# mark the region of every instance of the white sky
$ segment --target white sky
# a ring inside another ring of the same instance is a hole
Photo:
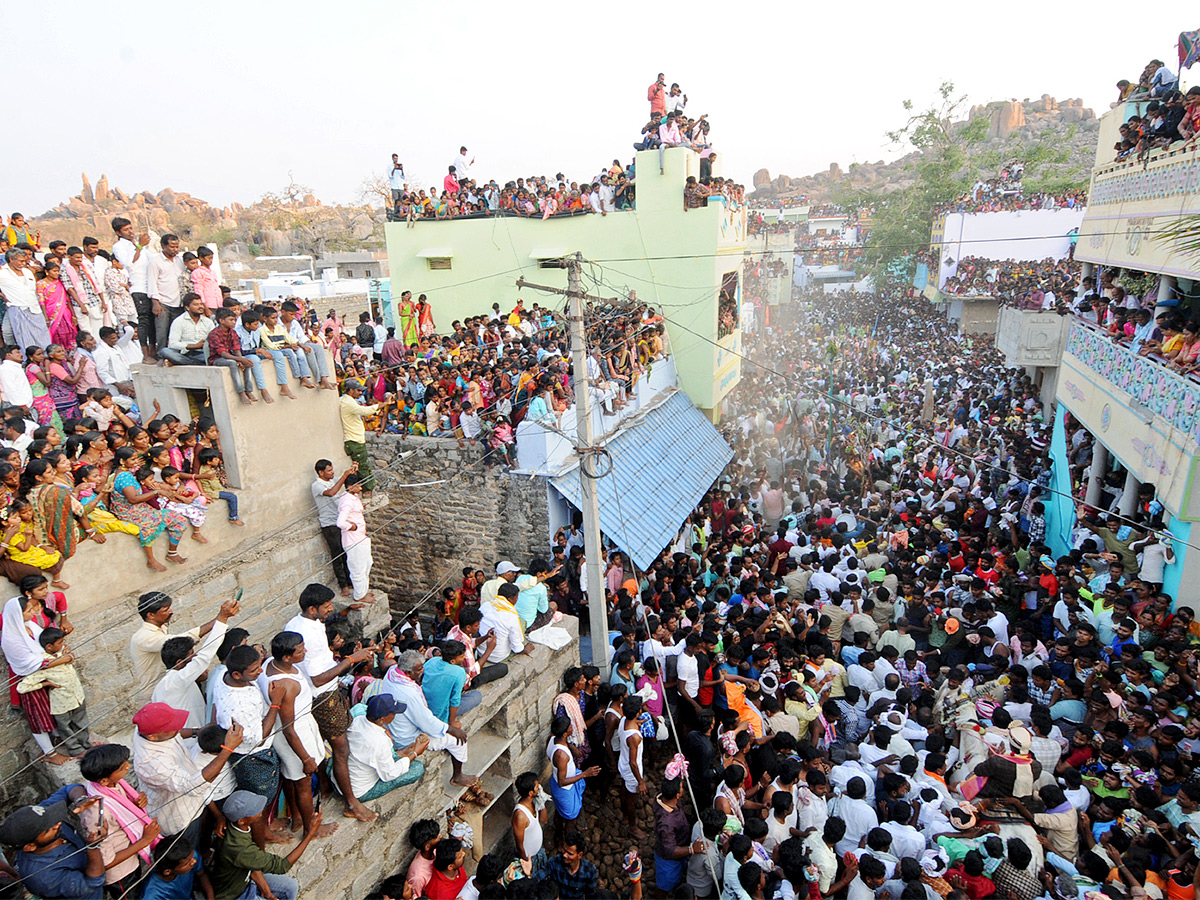
[[[902,100],[928,104],[946,78],[973,102],[1038,96],[1079,97],[1099,114],[1109,107],[1118,78],[1135,79],[1152,56],[1175,68],[1177,34],[1200,26],[1200,9],[1178,0],[1139,7],[1051,2],[923,4],[884,2],[814,4],[775,0],[746,7],[705,2],[661,4],[367,0],[246,0],[175,4],[130,0],[117,6],[62,0],[27,4],[0,34],[4,71],[35,88],[10,101],[0,159],[0,207],[36,215],[80,191],[80,171],[128,191],[172,187],[218,205],[250,201],[294,178],[327,202],[354,202],[364,176],[384,171],[394,151],[424,186],[440,180],[462,143],[477,157],[474,175],[504,179],[559,171],[581,180],[618,157],[626,162],[648,112],[644,91],[661,69],[690,96],[689,113],[710,113],[713,143],[725,159],[725,173],[748,184],[758,167],[793,175],[897,156],[883,132],[903,121]],[[1184,82],[1200,81],[1200,66]]]

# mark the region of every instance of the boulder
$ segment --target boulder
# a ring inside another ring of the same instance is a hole
[[[374,223],[368,215],[361,214],[354,219],[351,227],[354,239],[359,240],[365,240],[371,236],[374,230]]]
[[[757,188],[771,183],[772,180],[768,170],[766,168],[762,168],[754,173],[752,181],[754,187]]]
[[[129,203],[129,198],[124,191],[117,187],[113,187],[111,190],[113,197],[120,202],[125,203]]]
[[[830,180],[835,181],[841,180],[843,174],[838,163],[836,162],[832,162],[829,167],[829,176]]]
[[[790,183],[790,179],[788,176],[781,174],[774,179],[774,184],[777,190],[782,191],[788,190]]]
[[[82,173],[82,189],[80,197],[83,201],[89,204],[93,203],[95,199],[92,188],[86,173]]]
[[[106,175],[102,174],[95,187],[94,192],[94,198],[96,202],[101,202],[109,199],[109,187]]]
[[[999,104],[993,109],[989,131],[989,137],[1006,138],[1015,130],[1026,125],[1027,121],[1023,104],[1015,101],[1011,101]]]

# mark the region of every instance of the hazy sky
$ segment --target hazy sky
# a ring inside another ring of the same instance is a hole
[[[23,4],[19,26],[0,31],[0,55],[11,78],[20,72],[33,100],[10,105],[0,166],[4,173],[1,207],[35,215],[79,192],[81,171],[128,191],[172,187],[217,204],[248,202],[294,178],[327,202],[353,202],[365,176],[383,171],[394,151],[424,186],[440,181],[461,143],[478,159],[474,174],[499,179],[560,171],[580,180],[617,157],[626,160],[649,111],[644,92],[659,70],[684,87],[692,114],[710,113],[713,142],[724,158],[726,174],[748,183],[757,168],[794,175],[899,155],[883,134],[903,120],[902,100],[928,103],[946,78],[973,102],[1038,96],[1079,97],[1098,112],[1108,109],[1118,78],[1135,79],[1152,56],[1175,68],[1177,34],[1200,25],[1200,11],[1181,0],[1152,4],[1144,16],[1118,5],[1036,2],[924,4],[885,2],[831,3],[684,4],[419,2],[214,0],[171,5],[134,0],[110,8],[76,0]]]

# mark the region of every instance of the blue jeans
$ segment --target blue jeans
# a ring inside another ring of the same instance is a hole
[[[157,353],[160,359],[164,359],[175,365],[187,366],[196,365],[206,365],[205,355],[203,350],[195,350],[183,352],[167,347]]]
[[[286,385],[288,381],[285,360],[297,378],[307,378],[311,375],[303,351],[298,351],[288,348],[270,351],[275,371],[277,385]]]
[[[300,885],[297,880],[289,876],[263,873],[262,877],[266,882],[271,891],[278,900],[297,900]],[[262,896],[252,880],[247,886],[245,891],[239,896],[238,900],[259,900]]]
[[[311,371],[316,373],[318,378],[326,378],[330,377],[329,361],[326,349],[322,345],[313,342],[302,345],[306,352],[307,362]]]
[[[212,364],[228,369],[231,373],[235,391],[242,393],[248,393],[252,388],[250,369],[243,369],[236,360],[220,358],[212,361]]]
[[[482,692],[477,690],[468,690],[462,692],[458,709],[458,714],[462,715],[471,710],[479,706],[482,702]]]
[[[222,490],[218,494],[219,498],[227,502],[230,522],[238,519],[238,499],[237,495],[231,492]]]
[[[252,364],[251,371],[253,375],[254,382],[260,391],[265,390],[266,383],[262,367],[262,358],[258,355],[256,351],[252,352],[243,351],[244,357],[250,360]]]

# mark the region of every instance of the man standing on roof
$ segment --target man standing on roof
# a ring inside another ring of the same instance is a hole
[[[666,112],[665,76],[664,73],[658,73],[656,81],[648,88],[647,99],[650,103],[650,112],[651,118],[660,117]]]

